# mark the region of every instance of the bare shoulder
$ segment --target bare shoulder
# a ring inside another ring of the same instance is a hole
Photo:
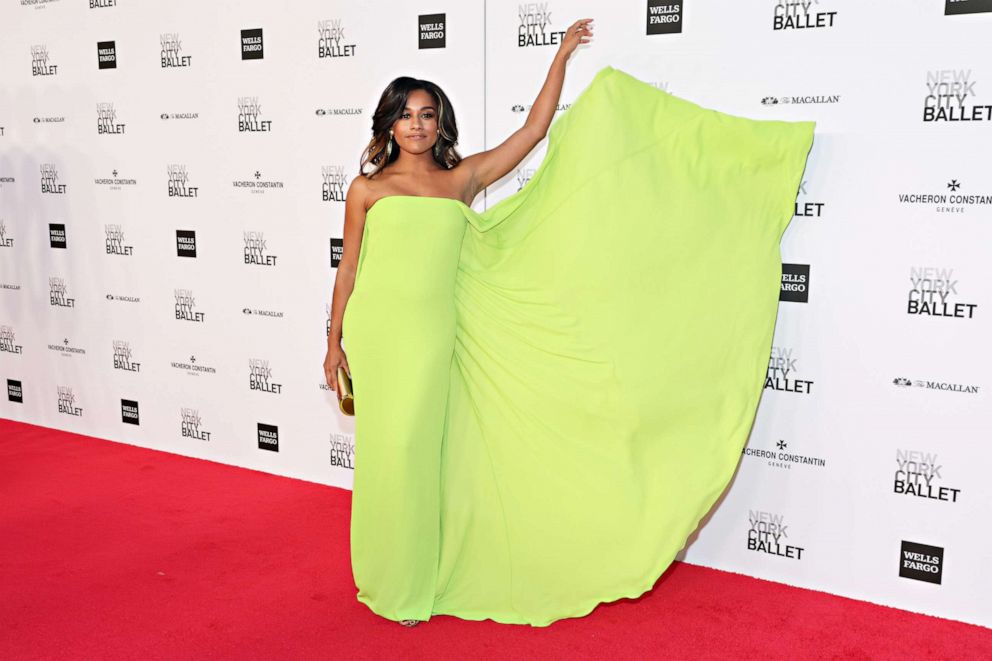
[[[372,190],[371,183],[367,177],[363,175],[359,175],[352,180],[346,193],[346,207],[366,210]]]

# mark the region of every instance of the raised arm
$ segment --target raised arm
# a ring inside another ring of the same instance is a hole
[[[471,182],[473,196],[514,169],[533,148],[546,136],[560,98],[567,60],[571,54],[580,43],[587,43],[592,34],[591,18],[579,19],[569,27],[552,62],[545,81],[523,125],[496,147],[464,158],[459,165],[466,169]]]

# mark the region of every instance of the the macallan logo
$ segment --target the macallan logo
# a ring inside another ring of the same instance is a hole
[[[209,441],[212,434],[204,429],[199,411],[191,408],[180,408],[181,420],[181,433],[184,438],[191,438],[199,440]]]
[[[782,515],[758,510],[749,510],[748,520],[747,549],[752,551],[764,553],[790,559],[801,560],[805,548],[790,544],[788,527]]]
[[[121,135],[125,133],[125,124],[117,121],[117,113],[113,103],[109,102],[101,102],[96,104],[97,114],[97,129],[99,135]]]
[[[198,187],[190,186],[188,170],[184,164],[170,164],[167,166],[168,184],[168,197],[177,197],[194,198],[198,196]]]
[[[57,386],[57,396],[58,412],[67,415],[78,417],[83,416],[83,408],[76,406],[76,397],[71,387],[63,386]]]
[[[182,42],[178,33],[164,33],[160,35],[160,58],[161,68],[184,68],[191,66],[191,56],[183,54]]]
[[[257,96],[246,96],[238,98],[238,128],[239,132],[266,132],[271,131],[272,120],[261,120],[261,105]]]
[[[41,190],[42,194],[65,194],[67,185],[60,182],[59,174],[55,164],[44,163],[40,165],[40,176]]]
[[[321,167],[322,186],[321,195],[322,202],[344,202],[346,198],[346,193],[349,182],[346,174],[342,166],[333,166],[330,165]]]
[[[51,63],[47,45],[33,45],[30,47],[31,59],[32,76],[52,76],[57,74],[58,70],[58,66]]]
[[[317,22],[318,41],[318,59],[342,57],[350,57],[355,55],[356,43],[346,43],[346,39],[342,19],[324,19]]]
[[[175,305],[175,318],[178,320],[201,323],[204,321],[205,313],[196,311],[196,300],[191,290],[187,289],[174,289]]]
[[[518,47],[536,47],[558,45],[564,40],[565,30],[557,31],[553,30],[550,7],[550,2],[530,3],[518,4],[518,16],[519,20],[518,35]]]
[[[911,379],[903,377],[898,377],[893,380],[893,384],[901,388],[906,388],[913,387],[931,390],[937,390],[967,394],[978,394],[980,390],[979,386],[975,385],[955,383],[934,380],[922,379]]]

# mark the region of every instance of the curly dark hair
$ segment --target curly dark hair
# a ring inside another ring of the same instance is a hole
[[[383,92],[372,118],[372,130],[373,136],[361,156],[359,174],[368,177],[372,177],[381,172],[384,167],[398,158],[399,150],[395,145],[387,160],[386,151],[390,138],[389,130],[402,115],[409,95],[413,90],[422,89],[432,96],[437,106],[438,126],[440,130],[433,152],[434,161],[446,169],[454,167],[462,158],[454,148],[457,143],[458,131],[453,107],[444,91],[437,85],[430,81],[402,75],[390,82]],[[370,171],[365,170],[371,163],[372,167]]]

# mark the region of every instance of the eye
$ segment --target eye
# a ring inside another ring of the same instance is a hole
[[[429,119],[434,117],[434,116],[433,112],[426,112],[425,114],[424,112],[424,116]]]

